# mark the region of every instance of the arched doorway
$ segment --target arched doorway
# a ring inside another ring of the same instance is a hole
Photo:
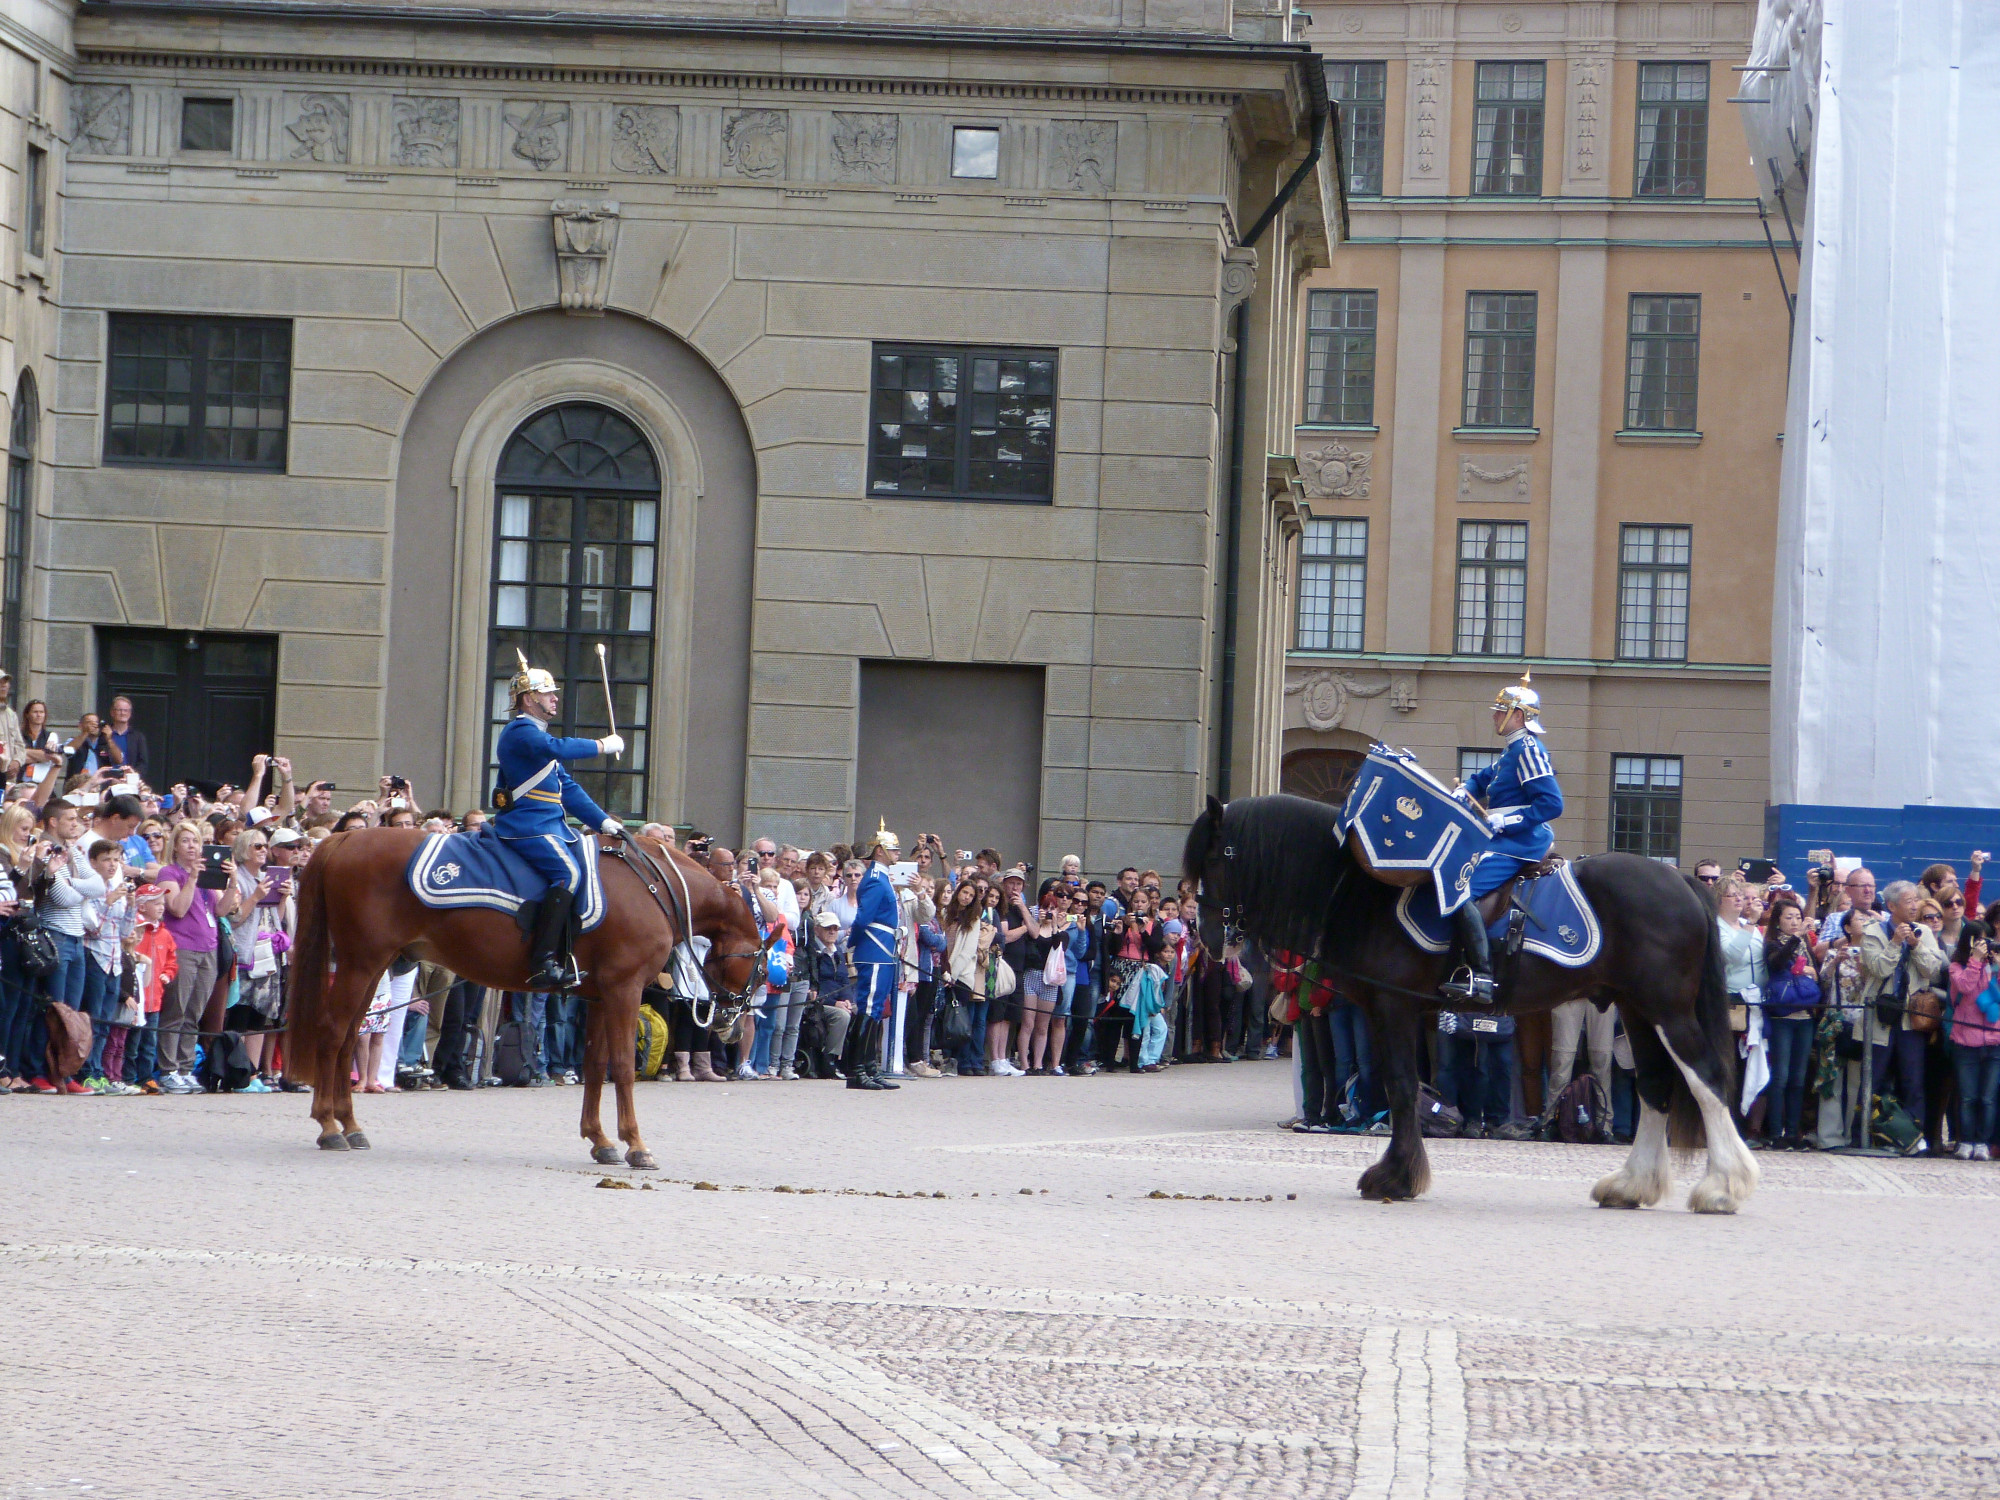
[[[29,551],[31,545],[36,446],[39,420],[37,395],[33,374],[24,370],[16,390],[10,429],[4,536],[4,563],[0,563],[0,665],[15,682],[17,701],[25,700],[25,685],[20,681],[24,663],[23,642]]]
[[[1335,805],[1342,804],[1364,759],[1363,752],[1338,749],[1304,749],[1287,754],[1282,761],[1280,790],[1285,793]]]
[[[489,663],[491,716],[487,752],[489,779],[498,767],[493,755],[500,730],[512,715],[507,686],[521,657],[552,672],[563,687],[561,718],[553,733],[596,739],[610,731],[597,647],[604,646],[617,727],[628,747],[617,761],[604,757],[571,767],[579,783],[609,814],[642,819],[647,811],[648,732],[651,724],[661,479],[651,447],[627,419],[605,407],[577,401],[545,409],[521,424],[502,452],[496,473]]]

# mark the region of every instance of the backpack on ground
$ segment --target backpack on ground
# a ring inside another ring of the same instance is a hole
[[[635,1068],[640,1079],[653,1080],[659,1076],[668,1051],[670,1027],[666,1017],[650,1005],[641,1005],[638,1019]]]
[[[1872,1143],[1879,1147],[1887,1147],[1905,1155],[1911,1154],[1924,1142],[1923,1132],[1899,1102],[1886,1101],[1878,1095],[1875,1102],[1872,1136]]]
[[[1421,1132],[1425,1137],[1440,1138],[1456,1137],[1461,1133],[1464,1121],[1463,1115],[1458,1109],[1444,1101],[1436,1089],[1431,1084],[1419,1084],[1418,1110]]]
[[[522,1027],[518,1021],[507,1021],[498,1028],[493,1049],[491,1076],[503,1085],[511,1086],[520,1082],[526,1075],[526,1062],[522,1040]]]
[[[257,1070],[244,1045],[241,1032],[226,1031],[203,1039],[200,1062],[195,1077],[207,1092],[233,1091],[247,1085],[256,1075]]]
[[[1586,1071],[1577,1076],[1561,1090],[1551,1106],[1542,1132],[1544,1139],[1574,1144],[1601,1144],[1609,1141],[1611,1134],[1611,1110],[1602,1085],[1594,1073]]]

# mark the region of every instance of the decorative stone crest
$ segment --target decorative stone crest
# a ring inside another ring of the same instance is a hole
[[[740,176],[759,179],[770,179],[782,176],[786,164],[787,114],[783,110],[757,109],[730,112],[726,115],[722,139],[724,166]]]
[[[1116,156],[1116,124],[1106,121],[1057,121],[1051,127],[1050,186],[1056,190],[1099,194],[1109,192],[1115,179]]]
[[[288,153],[289,160],[319,163],[345,163],[349,160],[350,104],[347,95],[314,93],[288,96],[287,102],[294,118],[284,127],[295,143]]]
[[[551,203],[559,284],[559,302],[565,312],[580,315],[602,315],[609,286],[609,263],[614,250],[621,206],[613,200],[592,201],[568,199]]]
[[[460,102],[455,98],[397,97],[392,100],[394,141],[391,150],[392,159],[400,166],[422,168],[456,168],[459,155]]]
[[[1425,58],[1416,64],[1416,146],[1417,174],[1432,177],[1436,170],[1436,147],[1440,107],[1440,63],[1434,58]]]
[[[71,135],[77,150],[93,154],[119,156],[129,155],[131,150],[132,92],[128,85],[90,84],[74,87],[71,97]]]
[[[1388,682],[1365,686],[1357,683],[1345,672],[1316,669],[1286,683],[1285,696],[1300,696],[1303,715],[1308,728],[1321,733],[1340,728],[1351,698],[1378,698],[1391,690]]]
[[[1488,501],[1527,502],[1530,498],[1531,462],[1526,457],[1503,467],[1491,469],[1482,466],[1469,456],[1461,456],[1460,501]]]
[[[646,175],[673,175],[678,169],[679,110],[674,106],[632,104],[616,106],[613,118],[612,166],[618,171]]]
[[[894,114],[834,112],[829,140],[831,175],[835,181],[889,185],[895,183],[899,120]]]
[[[1414,711],[1418,705],[1415,680],[1408,677],[1399,677],[1392,680],[1390,688],[1390,707],[1398,713],[1406,715]]]
[[[511,155],[530,164],[538,171],[544,172],[561,167],[566,163],[569,132],[570,112],[568,105],[543,101],[508,103],[502,115],[513,137],[509,147]]]
[[[1311,498],[1368,499],[1370,490],[1372,454],[1352,449],[1338,441],[1324,446],[1300,451],[1296,457],[1306,495]]]

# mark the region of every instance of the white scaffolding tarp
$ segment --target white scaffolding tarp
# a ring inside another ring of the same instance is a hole
[[[1772,715],[1773,801],[1848,806],[2000,806],[2000,674],[1995,671],[1996,614],[2000,612],[2000,175],[2000,4],[1964,0],[1764,0],[1752,64],[1789,65],[1790,73],[1744,74],[1743,94],[1772,99],[1743,109],[1769,203],[1772,160],[1793,176],[1792,141],[1805,159],[1803,202],[1787,191],[1803,240],[1783,460],[1774,624]]]

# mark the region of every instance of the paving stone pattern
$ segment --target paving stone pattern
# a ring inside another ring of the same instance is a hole
[[[0,1385],[0,1496],[471,1495],[741,1497],[1186,1497],[1782,1497],[2000,1494],[2000,1329],[1985,1291],[2000,1166],[1766,1155],[1764,1190],[1733,1220],[1686,1215],[1681,1202],[1635,1214],[1590,1209],[1587,1187],[1619,1159],[1611,1149],[1488,1142],[1433,1142],[1436,1188],[1420,1205],[1363,1205],[1351,1185],[1380,1142],[1278,1134],[1286,1075],[1267,1065],[1107,1080],[914,1080],[893,1099],[813,1085],[652,1086],[640,1094],[660,1174],[585,1168],[569,1091],[367,1099],[369,1154],[324,1158],[296,1099],[0,1100],[0,1296],[10,1310]]]

